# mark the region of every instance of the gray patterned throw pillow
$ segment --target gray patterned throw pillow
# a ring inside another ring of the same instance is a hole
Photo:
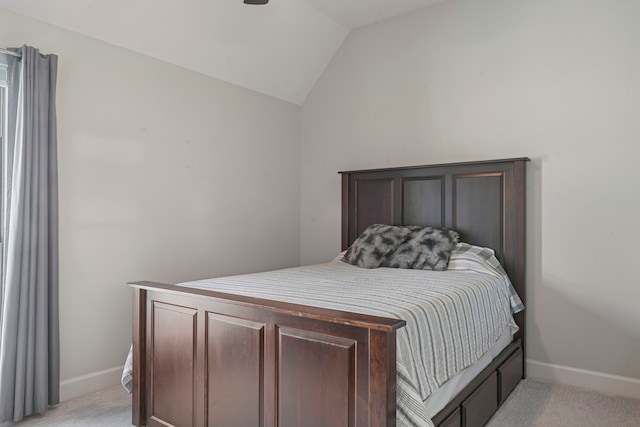
[[[459,236],[457,232],[446,229],[427,227],[412,230],[411,235],[394,250],[386,256],[380,266],[385,267],[409,269],[417,269],[442,271],[447,269],[448,264],[451,253],[458,241]]]
[[[362,268],[372,268],[385,267],[411,269],[438,270],[446,270],[450,255],[458,240],[459,234],[452,230],[429,227],[413,226],[396,226],[375,224],[370,226],[357,238],[344,255],[343,261]]]
[[[375,224],[368,227],[354,242],[347,251],[343,259],[344,261],[362,268],[375,268],[380,267],[386,256],[393,252],[399,245],[407,240],[411,234],[412,228],[378,224]]]

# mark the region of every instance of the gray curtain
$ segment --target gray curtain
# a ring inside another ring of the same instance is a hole
[[[20,59],[8,58],[10,79],[9,87],[8,130],[3,146],[2,190],[2,255],[0,335],[0,421],[18,421],[31,414],[44,412],[48,406],[59,403],[58,239],[57,144],[55,97],[56,91],[57,59],[56,55],[43,55],[35,48],[22,46]]]

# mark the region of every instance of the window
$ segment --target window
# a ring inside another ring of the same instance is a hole
[[[3,55],[0,55],[0,172],[5,170],[4,163],[4,151],[5,153],[4,137],[7,132],[7,104],[8,100],[7,95],[7,88],[8,74],[6,65],[3,61]],[[3,250],[4,232],[3,219],[5,214],[3,203],[4,197],[0,197],[0,275],[2,275],[4,270],[3,263]],[[4,293],[0,281],[0,316],[2,309],[2,304]],[[4,183],[3,174],[0,173],[0,190],[4,193]],[[0,335],[1,333],[1,315],[0,317]]]
[[[0,141],[1,141],[6,132],[5,128],[6,118],[6,113],[7,109],[6,106],[7,98],[6,94],[7,82],[7,67],[2,62],[0,57]]]
[[[1,142],[6,132],[5,125],[6,125],[7,103],[7,69],[6,65],[2,62],[0,57],[0,140]]]
[[[3,254],[4,238],[4,186],[3,171],[5,170],[4,161],[4,153],[5,149],[4,138],[6,134],[7,112],[7,105],[6,68],[0,61],[0,191],[3,193],[0,193],[0,344],[2,341],[2,327],[4,291],[3,281],[1,278],[4,274],[4,258]]]
[[[4,276],[4,222],[4,193],[5,189],[4,184],[4,172],[6,169],[4,164],[5,154],[4,156],[5,148],[4,138],[7,133],[7,123],[8,119],[7,115],[8,107],[7,89],[8,85],[8,72],[4,54],[0,54],[0,345],[2,345],[2,333],[4,289],[2,276]]]

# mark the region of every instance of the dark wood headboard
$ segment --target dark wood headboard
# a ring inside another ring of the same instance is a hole
[[[521,298],[525,302],[525,168],[528,158],[498,160],[339,172],[342,176],[342,249],[345,250],[370,224],[415,225],[445,227],[460,232],[460,240],[471,244],[493,248]],[[521,329],[516,337],[524,335],[524,316],[521,312],[515,319]]]

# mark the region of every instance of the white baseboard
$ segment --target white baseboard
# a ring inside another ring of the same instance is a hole
[[[631,378],[564,366],[545,363],[529,359],[526,362],[527,377],[529,378],[568,385],[596,391],[608,394],[616,395],[640,399],[640,379]]]
[[[60,401],[64,401],[68,400],[120,384],[121,377],[124,366],[118,366],[112,368],[84,375],[66,380],[60,382]]]
[[[604,393],[640,399],[640,379],[631,378],[564,366],[545,363],[530,359],[526,360],[527,377],[544,381],[558,383],[598,391]],[[123,366],[119,366],[66,380],[60,383],[60,400],[64,401],[115,386],[120,383]]]

